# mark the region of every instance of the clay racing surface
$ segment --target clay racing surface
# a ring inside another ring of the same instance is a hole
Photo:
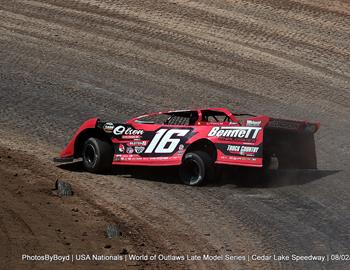
[[[350,100],[350,6],[348,1],[299,0],[295,1],[254,0],[248,1],[146,1],[74,0],[10,1],[2,0],[0,4],[0,170],[2,190],[0,212],[1,269],[56,268],[71,267],[67,265],[21,262],[21,254],[78,253],[119,254],[123,248],[135,253],[261,255],[282,254],[312,255],[349,254],[350,232],[349,134]],[[166,109],[176,109],[207,106],[224,107],[279,117],[321,121],[321,128],[316,137],[319,171],[283,173],[274,177],[267,185],[249,186],[250,177],[230,175],[211,186],[199,188],[183,186],[174,175],[163,171],[128,171],[106,175],[93,175],[81,171],[78,165],[57,167],[51,160],[67,142],[81,123],[92,116],[122,121],[139,114]],[[229,262],[130,262],[134,268],[174,268],[245,269],[255,267],[262,269],[321,269],[347,269],[350,262]],[[68,180],[77,191],[73,197],[60,199],[51,193],[56,179]],[[103,234],[104,227],[112,221],[122,225],[126,233],[123,239],[107,240]],[[78,262],[77,267],[95,269],[95,265]],[[116,267],[117,263],[99,262],[102,267]],[[128,263],[120,263],[117,267],[126,268]]]

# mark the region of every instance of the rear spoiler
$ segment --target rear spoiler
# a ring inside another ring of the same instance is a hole
[[[278,167],[282,169],[317,169],[317,161],[314,134],[319,128],[320,124],[304,121],[299,121],[272,118],[271,117],[264,130],[264,159],[265,163],[272,159],[270,158],[275,156],[278,160]]]
[[[277,129],[295,132],[306,133],[312,134],[316,132],[319,128],[321,123],[315,122],[299,121],[282,119],[274,118],[270,118],[269,121],[265,127],[265,128],[272,129]]]

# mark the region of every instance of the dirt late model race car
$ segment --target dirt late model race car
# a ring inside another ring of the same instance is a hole
[[[70,162],[78,158],[82,158],[84,168],[89,172],[103,173],[111,169],[112,165],[174,166],[180,166],[180,178],[187,185],[201,185],[214,177],[214,169],[217,164],[222,164],[236,166],[258,167],[268,169],[275,169],[279,168],[288,169],[316,169],[316,158],[314,138],[314,133],[319,129],[319,123],[271,118],[265,115],[235,114],[224,108],[205,108],[207,109],[179,110],[155,113],[144,115],[131,119],[124,123],[105,121],[95,118],[88,120],[82,124],[66,147],[54,161],[59,162]]]

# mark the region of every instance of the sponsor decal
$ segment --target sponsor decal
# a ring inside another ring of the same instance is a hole
[[[208,134],[208,137],[215,137],[233,139],[256,139],[261,128],[259,127],[213,127]]]
[[[108,122],[103,125],[103,130],[107,133],[112,133],[114,128],[114,124],[110,122]]]
[[[256,159],[251,157],[247,157],[235,156],[230,156],[226,157],[222,157],[222,159],[225,159],[237,161],[256,161]]]
[[[113,131],[113,134],[117,136],[123,135],[130,136],[139,136],[143,135],[144,131],[145,130],[134,129],[131,127],[127,127],[123,125],[118,125],[120,126],[115,127]]]
[[[259,147],[253,146],[248,146],[232,145],[228,145],[227,147],[227,151],[231,152],[240,153],[241,155],[245,155],[247,153],[257,153],[259,149]]]
[[[125,152],[125,148],[123,144],[119,144],[118,150],[120,153],[124,153]]]
[[[227,151],[232,152],[240,152],[240,150],[241,146],[237,145],[228,145],[227,147]]]
[[[136,153],[139,154],[143,152],[145,148],[146,147],[139,146],[137,146],[134,148]]]
[[[122,157],[121,159],[121,155],[114,155],[114,161],[121,161]]]
[[[257,127],[261,125],[261,121],[247,120],[246,125],[248,126]]]
[[[184,144],[180,144],[178,148],[177,155],[183,155],[185,151],[185,149],[184,151],[185,145]]]
[[[140,139],[141,137],[141,135],[125,135],[121,136],[121,139],[127,140],[136,139]]]
[[[248,146],[232,145],[228,145],[227,148],[228,151],[235,152],[245,152],[254,153],[258,152],[259,148],[259,147],[252,146]]]
[[[134,150],[132,147],[127,147],[126,152],[128,154],[133,154]]]
[[[148,142],[149,141],[145,141],[137,140],[136,141],[132,141],[128,142],[128,144],[126,145],[131,146],[146,146]]]
[[[259,149],[259,147],[249,146],[241,146],[240,153],[244,154],[247,153],[257,153]]]

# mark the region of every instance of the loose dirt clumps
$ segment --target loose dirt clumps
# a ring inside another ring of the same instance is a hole
[[[8,269],[27,269],[33,267],[40,269],[62,269],[61,263],[49,263],[22,260],[22,255],[33,255],[57,254],[61,255],[74,254],[89,254],[106,255],[123,253],[123,250],[127,249],[133,252],[143,252],[137,247],[142,243],[137,243],[130,234],[123,234],[123,237],[115,237],[121,233],[112,226],[113,236],[109,238],[105,237],[104,228],[114,221],[122,222],[111,215],[101,214],[101,210],[84,198],[82,191],[77,190],[74,196],[66,196],[72,194],[70,184],[59,180],[55,183],[61,197],[53,196],[52,189],[57,175],[52,171],[55,167],[41,164],[35,157],[0,147],[0,156],[6,156],[0,160],[0,181],[1,185],[0,212],[1,219],[0,226],[0,252],[1,264]],[[65,269],[96,269],[96,263],[77,261],[73,263],[69,262],[65,263]],[[133,266],[134,262],[111,262],[105,261],[100,263],[103,269],[125,268],[127,266]],[[125,227],[125,231],[133,231],[131,227]]]

